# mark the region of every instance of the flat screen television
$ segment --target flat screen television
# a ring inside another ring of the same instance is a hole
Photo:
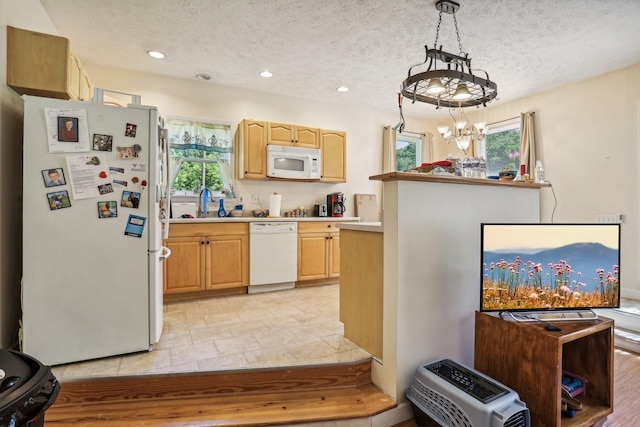
[[[481,278],[480,311],[489,312],[589,310],[620,307],[620,224],[496,224],[482,223],[481,228]]]

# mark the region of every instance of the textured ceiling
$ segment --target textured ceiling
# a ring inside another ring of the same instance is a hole
[[[397,94],[410,66],[425,61],[424,45],[434,46],[438,16],[433,0],[55,0],[40,0],[60,35],[70,38],[72,48],[84,62],[192,79],[199,73],[207,73],[214,83],[335,103],[362,105],[397,113]],[[486,71],[498,87],[498,99],[489,106],[530,95],[640,62],[640,0],[459,0],[461,8],[456,15],[463,50],[472,58],[472,66]],[[443,14],[439,43],[448,52],[459,53],[452,15]],[[403,107],[406,116],[441,117],[434,107],[404,100]],[[153,60],[144,53],[150,49],[160,50],[168,54],[164,61]],[[258,75],[265,68],[275,75],[268,80]],[[341,84],[351,89],[345,93],[335,92]]]

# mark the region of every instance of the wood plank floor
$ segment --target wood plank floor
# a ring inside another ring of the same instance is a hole
[[[76,426],[97,427],[154,426],[170,427],[187,425],[192,427],[215,426],[242,426],[283,425],[298,422],[315,422],[368,417],[395,407],[395,403],[371,383],[371,358],[356,362],[332,365],[201,373],[149,375],[145,376],[91,379],[64,382],[57,400],[45,415],[46,425],[56,427]]]
[[[64,382],[59,396],[54,405],[45,413],[47,426],[58,427],[76,426],[99,427],[160,426],[164,427],[191,426],[195,427],[210,426],[286,425],[294,423],[323,421],[327,422],[348,419],[363,418],[395,407],[394,403],[370,382],[370,359],[346,364],[193,374],[173,374],[81,380]],[[628,427],[637,425],[637,391],[640,386],[640,355],[616,348],[614,358],[614,412],[608,418],[606,427]],[[410,420],[397,425],[404,427],[415,427],[416,423]]]

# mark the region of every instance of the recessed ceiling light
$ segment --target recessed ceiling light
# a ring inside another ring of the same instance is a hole
[[[148,50],[147,53],[150,56],[157,59],[164,59],[166,56],[163,52],[154,50]]]
[[[341,86],[337,88],[337,91],[340,92],[346,92],[350,89],[344,86]]]
[[[202,73],[196,74],[196,76],[199,79],[203,80],[208,81],[212,79],[212,76],[208,74]]]
[[[261,76],[267,78],[272,77],[273,75],[270,71],[266,70],[260,73]]]

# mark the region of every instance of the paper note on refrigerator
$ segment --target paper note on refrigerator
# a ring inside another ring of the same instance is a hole
[[[48,144],[50,153],[79,152],[86,152],[90,151],[91,145],[89,135],[86,110],[44,108]]]
[[[69,172],[72,191],[74,200],[99,197],[106,192],[111,192],[114,190],[108,191],[111,184],[109,177],[110,170],[106,161],[106,155],[101,153],[91,153],[93,154],[77,155],[70,155],[66,156],[67,167]]]

